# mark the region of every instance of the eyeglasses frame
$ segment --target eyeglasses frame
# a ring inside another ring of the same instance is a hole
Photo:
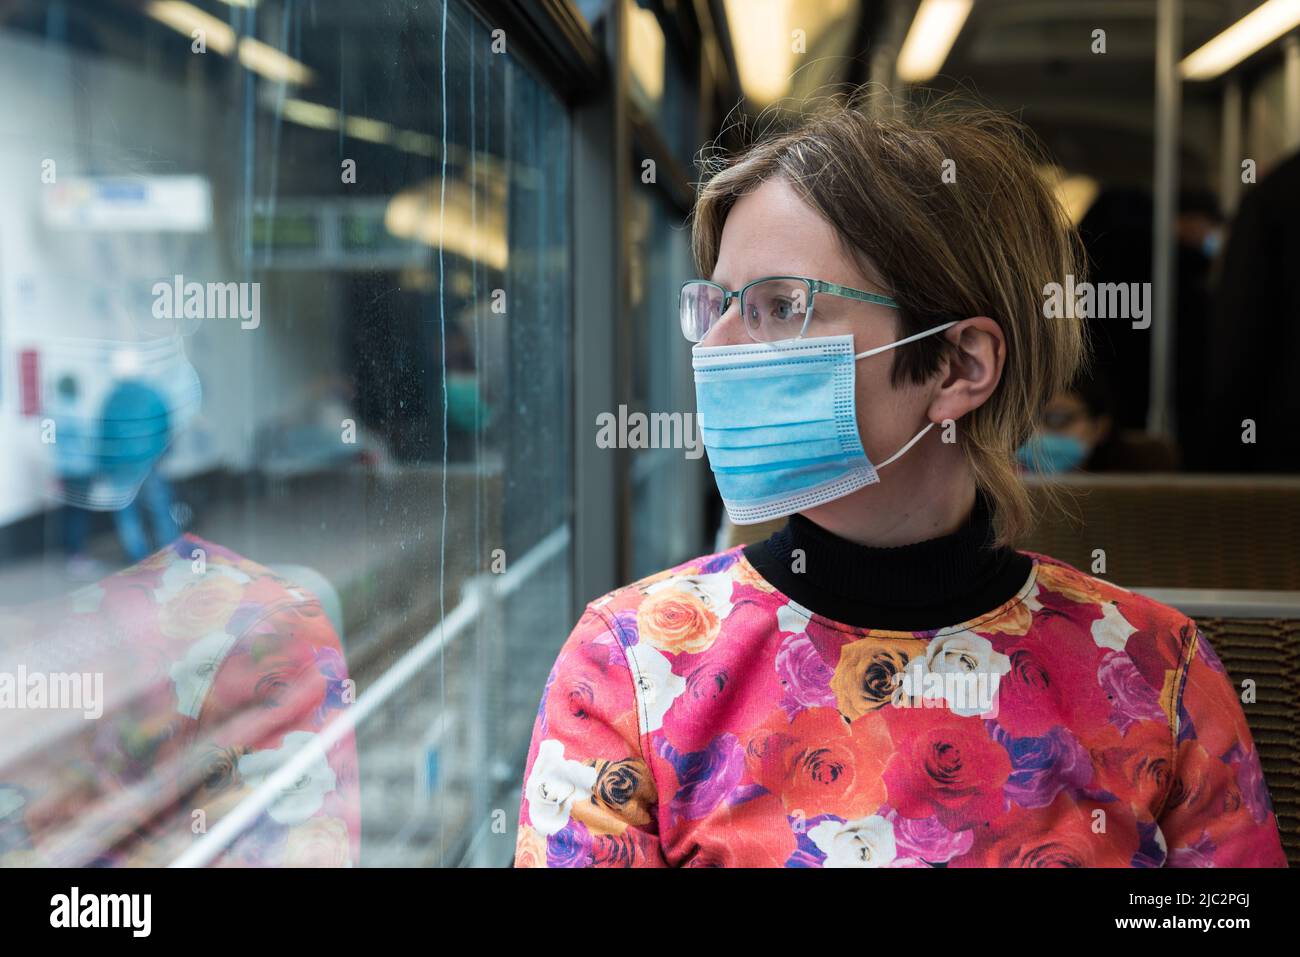
[[[807,313],[799,334],[794,338],[802,338],[805,334],[814,312],[815,298],[818,293],[825,293],[853,300],[873,303],[897,309],[902,307],[892,298],[827,281],[793,275],[774,275],[759,278],[747,283],[738,290],[728,290],[721,284],[711,280],[694,279],[684,282],[679,290],[679,321],[681,313],[681,296],[687,286],[699,284],[711,285],[723,294],[723,302],[719,317],[725,315],[733,299],[740,301],[743,321],[744,296],[747,290],[758,284],[775,280],[798,280],[808,284],[810,290]],[[756,338],[746,322],[745,327],[751,338],[758,342],[764,341]]]

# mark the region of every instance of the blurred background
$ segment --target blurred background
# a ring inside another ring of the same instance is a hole
[[[595,439],[600,414],[693,411],[690,348],[676,322],[677,287],[692,275],[687,224],[701,147],[738,147],[746,130],[827,84],[875,82],[903,101],[957,89],[1022,118],[1048,146],[1050,179],[1082,231],[1094,283],[1152,283],[1150,325],[1098,320],[1096,369],[1046,408],[1027,478],[1078,490],[1076,514],[1048,523],[1025,545],[1168,600],[1203,620],[1226,661],[1252,660],[1286,703],[1251,715],[1283,828],[1295,833],[1297,631],[1300,552],[1300,2],[1292,0],[542,0],[488,3],[453,0],[0,0],[0,624],[0,664],[83,669],[99,655],[131,663],[100,720],[49,731],[81,743],[55,750],[13,711],[0,758],[0,863],[320,863],[374,866],[504,866],[512,857],[523,761],[547,670],[585,602],[620,584],[767,530],[726,525],[705,460],[670,448],[603,448]],[[305,756],[278,778],[249,757],[285,750],[296,732],[316,741],[329,766]],[[75,822],[106,807],[130,825],[97,837]],[[219,698],[243,681],[261,724]],[[320,697],[286,705],[306,672],[322,680]],[[207,830],[189,827],[196,806],[210,812]]]

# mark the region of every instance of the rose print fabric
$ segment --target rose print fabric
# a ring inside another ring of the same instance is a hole
[[[981,618],[923,634],[848,627],[804,609],[774,589],[746,560],[739,545],[636,582],[590,603],[557,657],[543,692],[527,759],[515,855],[517,867],[662,866],[825,867],[1286,867],[1276,821],[1240,701],[1213,649],[1192,620],[1165,606],[1039,554],[1019,594]]]
[[[0,866],[166,866],[220,820],[352,700],[340,639],[314,596],[255,562],[195,536],[185,536],[150,558],[52,604],[0,612],[0,672],[102,674],[103,715],[87,719],[85,710],[0,708]],[[359,792],[355,743],[350,733],[275,797],[268,808],[214,863],[229,866],[349,866],[357,862],[360,839]]]

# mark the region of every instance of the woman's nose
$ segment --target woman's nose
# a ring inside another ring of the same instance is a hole
[[[705,337],[701,340],[700,345],[705,347],[744,344],[752,341],[743,321],[739,302],[733,301],[729,307],[711,327]]]

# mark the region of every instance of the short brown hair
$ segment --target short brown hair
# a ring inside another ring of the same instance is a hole
[[[692,220],[692,250],[699,276],[710,276],[716,263],[724,222],[735,201],[771,177],[784,177],[833,226],[852,258],[874,263],[899,305],[900,338],[950,319],[984,315],[999,323],[1008,344],[1002,380],[989,400],[966,416],[958,438],[978,484],[992,500],[998,544],[1013,544],[1032,524],[1031,500],[1015,466],[1015,450],[1031,434],[1042,408],[1087,362],[1086,331],[1082,320],[1044,317],[1044,287],[1073,273],[1077,283],[1085,278],[1086,262],[1076,229],[1039,170],[1045,155],[1026,127],[1010,116],[948,97],[906,110],[863,87],[806,101],[791,122],[762,135],[729,157],[701,151],[701,181]],[[890,382],[924,382],[954,346],[938,335],[899,348],[894,354]],[[945,182],[946,169],[956,180]]]

